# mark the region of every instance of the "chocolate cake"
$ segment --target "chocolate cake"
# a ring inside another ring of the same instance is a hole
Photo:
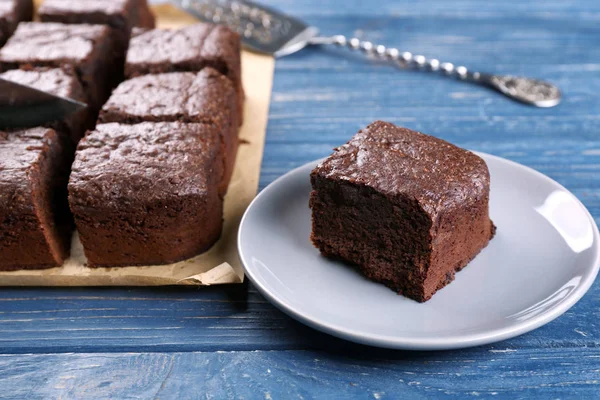
[[[20,21],[31,21],[33,14],[33,0],[0,0],[0,46],[5,43],[15,30]]]
[[[126,59],[125,76],[129,78],[149,74],[172,72],[197,72],[206,67],[214,68],[230,79],[233,83],[238,95],[239,109],[243,110],[244,95],[241,80],[240,39],[239,35],[226,27],[221,25],[199,23],[178,29],[134,29]]]
[[[155,24],[154,17],[150,11],[146,0],[44,0],[38,11],[41,22],[57,22],[67,24],[101,24],[110,26],[114,31],[114,36],[117,42],[117,50],[121,55],[123,61],[127,48],[132,28],[136,26],[148,28],[153,28]]]
[[[150,29],[154,28],[156,25],[156,19],[151,9],[148,4],[148,0],[137,0],[137,6],[138,14],[137,23],[134,24],[134,27],[138,27]]]
[[[495,228],[489,217],[489,173],[485,162],[478,156],[442,140],[381,121],[377,121],[360,131],[346,144],[336,149],[334,153],[311,172],[312,191],[310,201],[313,218],[312,241],[324,256],[343,260],[355,265],[368,278],[382,283],[401,294],[420,302],[428,301],[435,292],[454,280],[455,273],[467,265],[488,243],[494,234]]]
[[[34,128],[26,130],[11,132],[0,132],[0,270],[33,269],[49,268],[61,265],[69,253],[73,223],[68,207],[66,190],[70,164],[72,160],[72,148],[61,139],[54,130],[46,128]]]
[[[34,67],[73,68],[84,89],[89,104],[93,110],[97,110],[110,94],[111,89],[116,83],[115,71],[119,69],[115,60],[116,55],[110,29],[106,26],[85,24],[75,25],[52,23],[24,22],[20,24],[14,34],[0,51],[0,70],[4,71],[21,68],[30,69]]]
[[[82,87],[74,73],[58,68],[38,68],[30,70],[10,70],[0,74],[0,78],[12,81],[38,89],[61,97],[73,99],[78,101],[85,102],[86,98]],[[70,139],[73,144],[76,144],[83,135],[87,125],[89,125],[87,109],[71,116],[66,121],[54,121],[49,123],[48,126],[55,128],[59,134],[65,133]]]
[[[222,225],[222,199],[218,190],[223,171],[222,149],[218,130],[210,124],[171,122],[145,122],[133,125],[113,123],[99,125],[82,139],[78,147],[69,183],[69,201],[89,265],[99,267],[165,264],[189,258],[209,248],[220,236]]]
[[[101,1],[95,0],[45,0],[38,10],[38,14],[42,22],[56,22],[68,24],[104,24],[120,30],[125,28],[130,31],[133,27],[154,28],[155,24],[155,19],[149,8],[147,0],[105,0]]]
[[[174,121],[207,123],[216,126],[221,133],[225,151],[226,168],[223,182],[221,186],[222,190],[226,188],[233,170],[238,143],[237,135],[239,123],[239,114],[234,87],[228,79],[212,68],[205,68],[200,73],[180,72],[139,76],[123,82],[114,90],[109,100],[103,107],[99,116],[99,123],[115,122],[133,124],[145,121],[160,122]]]

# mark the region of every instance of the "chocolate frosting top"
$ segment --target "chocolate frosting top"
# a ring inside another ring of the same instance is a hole
[[[441,210],[446,210],[472,202],[487,194],[489,186],[489,174],[487,166],[483,160],[472,152],[460,148],[443,140],[382,121],[376,121],[360,131],[346,144],[336,149],[334,153],[316,168],[312,173],[331,179],[335,179],[369,187],[391,198],[399,196],[416,200],[434,220]]]
[[[133,125],[113,123],[98,125],[81,140],[78,146],[69,184],[71,205],[120,209],[178,196],[195,195],[203,195],[210,187],[219,185],[222,162],[219,155],[220,141],[218,132],[210,125],[175,122],[154,123],[147,122]]]

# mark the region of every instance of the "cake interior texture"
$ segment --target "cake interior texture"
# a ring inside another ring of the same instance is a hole
[[[489,216],[489,173],[485,162],[476,155],[437,138],[380,121],[377,121],[361,131],[349,142],[339,148],[311,173],[312,190],[310,201],[313,217],[312,241],[323,255],[351,263],[368,278],[384,284],[400,294],[420,302],[428,301],[434,293],[452,281],[456,273],[466,266],[488,243],[496,230]]]
[[[0,270],[29,269],[38,269],[59,266],[69,255],[73,223],[67,201],[67,184],[69,168],[73,155],[72,146],[53,130],[45,128],[34,128],[26,130],[0,133],[0,210]]]

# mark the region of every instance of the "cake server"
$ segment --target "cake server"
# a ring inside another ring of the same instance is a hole
[[[86,108],[86,104],[70,99],[61,97],[20,84],[0,78],[0,129],[7,129],[24,128],[38,126],[50,121],[62,120],[69,116]]]
[[[475,83],[492,88],[514,100],[537,107],[554,107],[561,101],[561,92],[556,86],[541,80],[513,75],[497,75],[469,70],[464,66],[460,66],[404,51],[341,35],[324,37],[318,35],[318,29],[307,25],[301,21],[270,8],[246,0],[174,0],[176,5],[203,21],[225,24],[240,34],[245,47],[251,50],[280,57],[294,53],[310,45],[333,45],[361,51],[370,57],[387,62],[404,69],[417,69],[425,71],[437,72],[456,79]]]

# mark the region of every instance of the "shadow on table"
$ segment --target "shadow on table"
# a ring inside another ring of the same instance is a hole
[[[399,360],[426,361],[446,352],[403,351],[378,348],[357,344],[322,333],[298,322],[272,306],[247,281],[242,284],[207,287],[96,287],[74,288],[3,288],[0,292],[0,299],[21,300],[35,300],[46,304],[54,299],[69,302],[71,307],[117,307],[119,316],[128,311],[131,304],[138,308],[135,316],[122,323],[131,328],[149,325],[149,318],[154,318],[152,328],[160,328],[173,323],[164,321],[168,317],[182,322],[180,333],[163,343],[151,343],[153,351],[201,351],[300,350],[312,352],[315,358],[326,357],[349,361],[353,359],[370,360]],[[216,337],[204,341],[198,338],[198,333],[215,327],[215,322],[222,329],[233,329],[235,340],[221,341]],[[144,349],[151,344],[142,339],[136,342],[124,341],[121,336],[107,337],[110,345],[125,351]],[[172,307],[177,304],[167,316],[149,311],[139,311],[139,301],[159,302],[154,307]],[[102,329],[114,319],[96,319],[95,328]],[[55,328],[62,328],[62,320],[49,322]],[[23,307],[31,307],[31,302],[27,301]],[[91,348],[85,351],[95,351]]]
[[[428,359],[439,358],[439,354],[447,354],[453,351],[418,351],[398,350],[381,348],[354,343],[325,334],[303,325],[295,321],[290,321],[290,328],[294,330],[296,335],[305,337],[310,339],[307,346],[302,348],[304,349],[324,353],[335,358],[343,358],[347,359],[354,358],[380,360],[386,359],[391,360],[402,360],[425,361]],[[477,348],[461,350],[463,352],[473,351],[478,352]]]

